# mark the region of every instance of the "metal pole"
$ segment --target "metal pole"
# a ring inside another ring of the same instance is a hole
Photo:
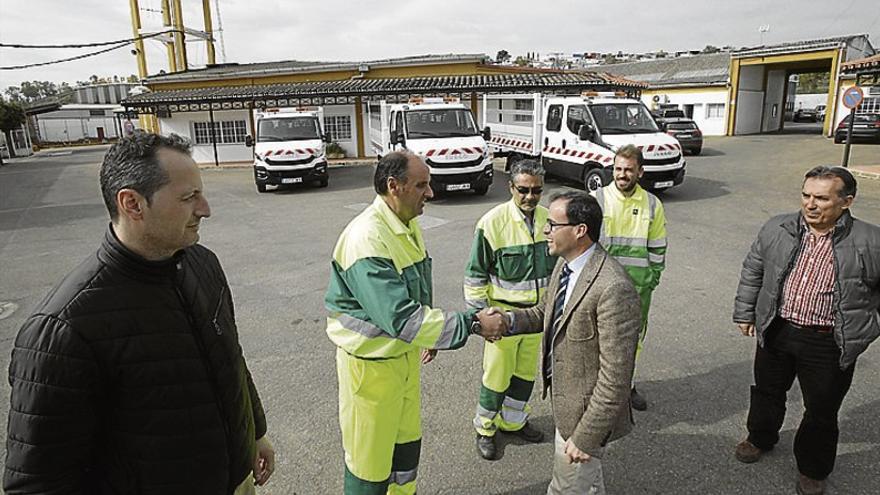
[[[176,55],[175,50],[176,46],[174,40],[174,33],[169,37],[173,40],[164,42],[166,49],[169,67],[169,71],[173,73],[178,71]],[[163,25],[166,29],[172,27],[172,15],[170,1],[168,0],[162,0],[162,9]]]
[[[210,122],[211,134],[211,138],[213,149],[215,165],[219,167],[218,154],[216,139],[215,130],[215,125],[213,109],[211,108],[209,111]]]
[[[136,39],[135,44],[138,69],[138,73],[141,80],[147,77],[148,72],[146,60],[145,49],[143,40],[140,36],[141,22],[138,0],[130,0],[130,8],[133,34]]]
[[[847,134],[842,165],[844,168],[848,167],[848,162],[849,160],[851,143],[852,133],[856,112],[856,108],[855,107],[851,109],[850,115],[850,119],[848,123],[847,130]]]
[[[203,13],[205,30],[208,35],[208,39],[205,40],[207,51],[208,64],[211,65],[215,64],[215,52],[211,14],[210,5],[210,0],[203,0]]]

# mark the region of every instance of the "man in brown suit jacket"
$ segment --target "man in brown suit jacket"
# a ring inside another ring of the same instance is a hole
[[[556,430],[556,447],[553,476],[547,495],[605,493],[600,459],[607,443],[625,435],[632,430],[630,394],[637,340],[641,324],[640,299],[627,273],[597,242],[601,230],[602,212],[595,199],[581,191],[571,191],[552,197],[546,232],[549,254],[560,256],[542,302],[532,308],[511,311],[511,333],[544,333],[541,367],[543,382],[542,398],[550,391]]]

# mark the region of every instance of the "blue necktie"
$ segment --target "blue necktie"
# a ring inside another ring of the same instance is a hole
[[[559,282],[559,286],[556,292],[553,315],[553,330],[554,334],[559,330],[559,326],[562,318],[564,307],[565,298],[569,277],[572,272],[566,264],[562,269]]]
[[[552,357],[553,347],[552,349],[553,338],[556,334],[559,328],[562,318],[564,308],[565,298],[569,278],[572,272],[565,263],[562,269],[560,276],[559,283],[555,296],[553,314],[552,332],[549,336],[545,336],[545,347],[547,351],[544,361],[544,376],[549,379],[552,375]]]

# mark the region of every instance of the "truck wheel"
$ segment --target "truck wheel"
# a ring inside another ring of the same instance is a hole
[[[700,155],[702,150],[701,146],[700,148],[696,148],[692,150],[692,154],[695,155]]]
[[[329,182],[329,178],[323,178],[318,181],[318,187],[321,188],[325,188],[328,186]]]
[[[256,185],[257,191],[260,193],[265,193],[267,190],[266,184],[264,183],[257,182]]]
[[[604,175],[600,168],[592,168],[586,175],[584,181],[584,188],[586,192],[590,193],[606,185],[605,182]]]

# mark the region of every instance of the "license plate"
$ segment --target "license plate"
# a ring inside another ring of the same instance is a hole
[[[471,186],[468,182],[463,184],[450,184],[446,186],[446,190],[449,191],[454,191],[469,190]]]
[[[303,179],[301,178],[303,177],[296,177],[292,178],[282,178],[281,184],[286,184],[301,183]]]
[[[664,188],[671,187],[674,185],[674,181],[669,180],[671,181],[663,181],[655,183],[655,188],[659,189],[660,188]]]

